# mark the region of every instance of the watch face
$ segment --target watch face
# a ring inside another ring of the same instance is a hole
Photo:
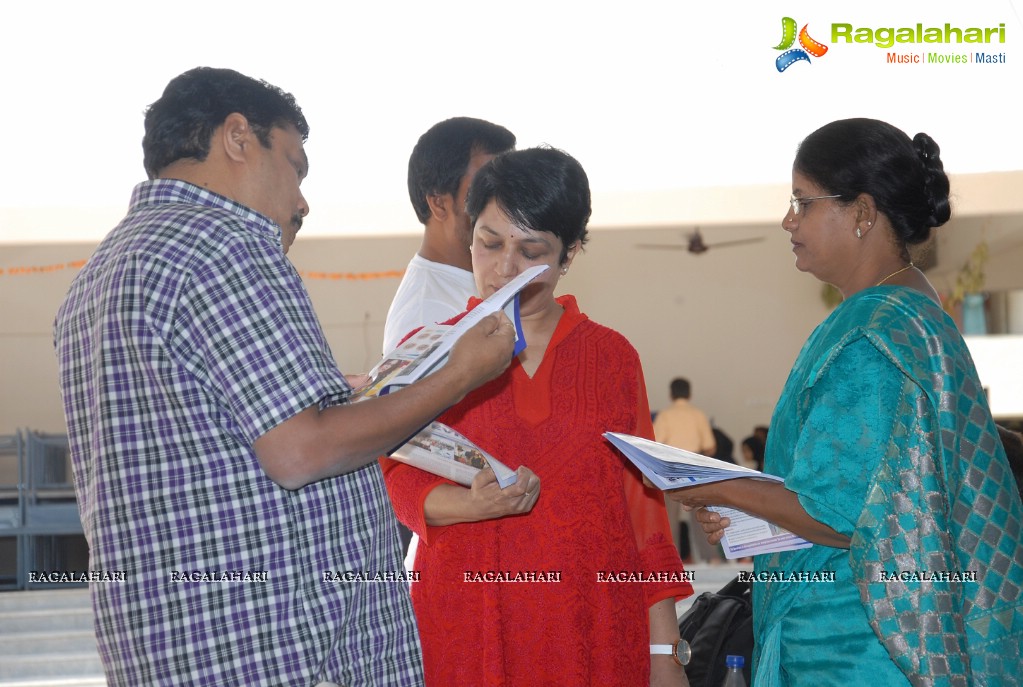
[[[677,657],[680,663],[684,666],[690,662],[692,653],[689,643],[685,639],[680,639],[677,645]]]

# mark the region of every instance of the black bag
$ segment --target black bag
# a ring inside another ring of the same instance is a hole
[[[751,684],[751,667],[753,644],[751,583],[741,581],[736,577],[717,592],[705,592],[696,599],[679,621],[680,636],[690,644],[692,655],[685,671],[692,687],[719,687],[723,682],[726,671],[726,656],[731,655],[742,655],[745,660],[743,671],[747,686]]]

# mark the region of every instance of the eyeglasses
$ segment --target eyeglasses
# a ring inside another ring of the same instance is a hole
[[[837,198],[841,197],[839,193],[835,195],[827,195],[814,197],[800,198],[793,196],[790,197],[790,204],[794,215],[800,215],[801,206],[808,205],[811,201],[822,199]]]

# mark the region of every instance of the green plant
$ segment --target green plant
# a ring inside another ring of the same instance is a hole
[[[989,256],[988,244],[983,240],[975,246],[968,259],[957,274],[956,281],[950,300],[952,306],[961,303],[967,294],[980,293],[983,289],[985,281],[984,268]]]

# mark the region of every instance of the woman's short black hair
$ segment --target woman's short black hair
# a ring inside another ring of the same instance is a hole
[[[583,245],[587,239],[587,224],[591,214],[591,197],[587,175],[578,161],[563,151],[548,146],[505,152],[496,157],[478,171],[470,187],[466,202],[466,209],[473,226],[491,200],[517,226],[527,229],[552,233],[562,241],[563,249],[560,261],[564,262],[569,247],[576,243]]]
[[[911,140],[903,131],[883,121],[863,118],[855,118],[831,122],[811,134],[800,144],[794,164],[794,170],[807,177],[823,189],[823,194],[838,194],[843,202],[850,202],[864,192],[872,197],[879,211],[887,217],[901,245],[922,243],[928,239],[932,228],[943,225],[950,218],[949,181],[944,171],[937,143],[927,134],[919,133]]]

